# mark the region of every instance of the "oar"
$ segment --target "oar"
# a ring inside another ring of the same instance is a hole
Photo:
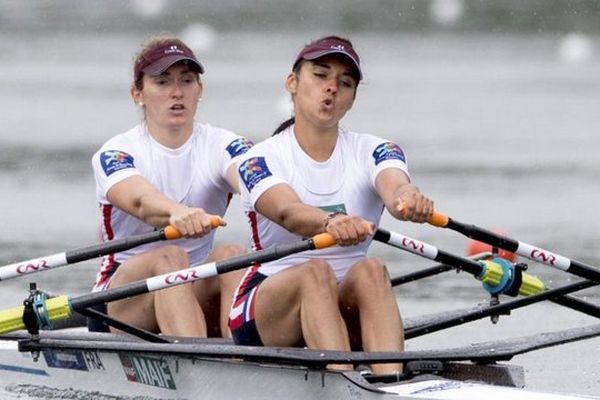
[[[466,236],[493,246],[504,249],[530,259],[544,264],[573,274],[600,283],[600,269],[549,251],[484,229],[474,225],[465,224],[451,218],[439,212],[435,212],[429,221],[431,225],[456,231]]]
[[[431,245],[398,233],[378,228],[374,236],[376,240],[423,257],[443,263],[468,272],[483,282],[484,288],[492,294],[505,294],[514,296],[518,294],[527,296],[541,292],[545,289],[543,282],[536,277],[526,273],[521,270],[512,266],[508,261],[498,258],[491,260],[476,261],[463,257],[457,256],[439,249]]]
[[[534,276],[525,273],[520,269],[514,268],[510,262],[499,258],[491,260],[481,260],[477,261],[470,258],[460,257],[446,252],[428,244],[398,233],[386,231],[380,227],[376,232],[374,239],[387,244],[442,263],[431,268],[401,277],[392,279],[392,286],[396,286],[407,282],[447,271],[451,267],[460,269],[470,273],[483,282],[484,287],[490,294],[504,294],[512,296],[521,295],[528,296],[541,293],[546,289],[544,283]],[[541,298],[541,300],[547,299],[558,304],[600,319],[600,308],[594,305],[559,292],[556,296]],[[585,281],[580,283],[582,288],[596,286],[597,282]]]
[[[516,299],[502,303],[468,311],[462,314],[419,326],[416,326],[406,329],[404,333],[406,339],[413,338],[470,322],[494,315],[498,315],[539,302],[564,297],[568,293],[570,293],[594,286],[595,282],[585,280],[554,289],[547,290],[530,296]],[[598,315],[598,311],[596,307],[596,318]]]
[[[34,304],[35,317],[41,327],[47,326],[53,321],[69,318],[73,311],[84,309],[94,305],[118,300],[195,281],[201,279],[218,275],[243,268],[250,265],[272,261],[296,253],[309,250],[328,248],[336,243],[331,234],[323,233],[308,239],[293,243],[285,244],[220,261],[208,263],[192,267],[134,282],[100,292],[95,292],[72,298],[61,296],[48,299],[42,299]],[[6,333],[25,328],[24,317],[24,305],[0,311],[0,334]]]
[[[174,226],[169,226],[147,233],[116,240],[91,245],[43,257],[20,262],[0,267],[0,281],[32,273],[43,271],[68,265],[114,253],[124,251],[145,244],[165,240],[172,240],[182,238],[181,234]],[[220,224],[221,218],[217,216],[211,216],[211,226],[216,229]]]
[[[546,298],[550,301],[560,305],[600,319],[600,307],[572,296],[560,293],[556,296]],[[392,287],[400,286],[406,283],[433,276],[457,268],[452,266],[443,264],[439,264],[431,267],[392,278],[391,283]],[[570,288],[573,289],[569,293],[596,286],[596,282],[585,280]],[[489,257],[493,253],[486,252],[468,258],[474,260],[478,260],[484,257]],[[546,288],[548,290],[554,290],[556,289]],[[481,316],[485,317],[486,315]]]

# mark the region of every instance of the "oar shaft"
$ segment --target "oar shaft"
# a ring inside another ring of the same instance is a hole
[[[182,237],[181,233],[175,228],[171,226],[170,226],[151,232],[116,240],[91,245],[47,256],[7,265],[0,268],[0,281],[24,275],[43,271],[99,257],[110,254],[121,252],[141,245],[163,240],[171,240],[178,239]],[[211,216],[211,226],[214,228],[220,226],[221,217],[215,216]]]
[[[432,225],[453,230],[471,238],[514,253],[534,261],[539,262],[554,268],[565,271],[584,278],[600,283],[600,269],[596,267],[571,259],[536,246],[531,245],[487,230],[474,225],[465,224],[444,215],[436,211],[429,222]]]
[[[241,269],[251,265],[272,261],[292,254],[304,251],[324,248],[334,245],[335,241],[331,235],[325,233],[317,235],[312,238],[289,244],[285,244],[220,261],[208,263],[192,267],[134,282],[101,292],[96,292],[74,298],[70,301],[72,308],[76,310],[89,307],[96,304],[104,303],[175,286]]]
[[[4,280],[27,274],[39,272],[79,262],[130,249],[137,246],[161,240],[165,240],[165,230],[162,229],[157,231],[103,243],[96,244],[64,252],[25,261],[4,266],[0,268],[0,280]]]
[[[417,255],[429,259],[458,268],[462,269],[478,278],[482,272],[482,265],[475,261],[465,258],[456,256],[439,249],[431,245],[413,238],[406,236],[396,232],[391,232],[378,227],[373,239]]]
[[[68,251],[65,253],[66,257],[66,263],[71,264],[103,256],[109,254],[125,251],[138,246],[166,239],[165,230],[161,228],[160,230],[125,238],[102,243],[95,244],[85,247]]]
[[[374,239],[400,249],[405,250],[414,254],[449,265],[472,274],[476,278],[482,281],[486,290],[493,294],[503,293],[514,296],[518,294],[527,296],[544,290],[544,284],[537,278],[519,270],[516,274],[512,265],[504,260],[486,260],[479,262],[463,257],[457,256],[439,249],[431,245],[398,233],[379,228],[374,235]]]
[[[62,296],[46,300],[35,309],[43,308],[46,312],[38,316],[38,320],[43,320],[48,322],[69,318],[73,310],[80,310],[99,304],[126,298],[187,283],[244,268],[250,265],[272,261],[292,254],[304,251],[327,248],[335,244],[334,238],[329,233],[322,233],[308,239],[293,243],[285,244],[224,260],[200,265],[134,282],[100,292],[95,292],[73,298]],[[9,309],[0,311],[0,335],[26,327],[23,321],[23,305]]]
[[[457,326],[469,322],[484,318],[488,316],[502,314],[512,310],[524,307],[541,301],[560,298],[567,294],[594,286],[596,283],[589,281],[582,281],[558,288],[545,291],[534,295],[513,300],[496,305],[475,310],[469,313],[462,314],[457,317],[452,317],[441,321],[412,328],[405,331],[405,339],[410,339],[447,328]]]

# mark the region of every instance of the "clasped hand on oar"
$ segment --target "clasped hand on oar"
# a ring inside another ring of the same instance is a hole
[[[37,295],[32,308],[35,317],[34,321],[37,327],[47,327],[51,322],[69,318],[73,311],[84,309],[91,306],[118,300],[154,291],[168,288],[244,268],[251,265],[273,261],[286,256],[303,251],[327,248],[335,244],[333,237],[326,232],[298,242],[284,244],[223,260],[199,265],[133,282],[114,288],[99,292],[95,292],[72,298],[65,296],[47,298]],[[8,309],[0,312],[0,334],[3,334],[26,328],[24,320],[25,305]]]
[[[443,228],[447,228],[458,232],[468,237],[508,251],[512,252],[529,259],[573,274],[600,283],[600,269],[549,251],[487,230],[474,225],[465,224],[449,217],[439,212],[435,212],[428,222],[432,225]]]
[[[48,270],[88,260],[106,255],[128,250],[141,245],[164,240],[173,240],[181,238],[182,234],[174,226],[168,226],[155,231],[125,238],[96,244],[34,259],[7,265],[0,268],[0,281],[24,275]],[[224,224],[219,216],[214,215],[210,217],[210,223],[212,228],[216,228]]]

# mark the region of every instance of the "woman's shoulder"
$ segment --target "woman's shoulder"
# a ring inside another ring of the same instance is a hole
[[[370,147],[374,145],[376,146],[381,143],[387,142],[388,140],[378,136],[371,134],[352,131],[346,129],[342,129],[340,135],[342,138],[344,143],[346,143],[354,148],[365,146]]]
[[[225,128],[215,126],[208,123],[196,123],[194,129],[195,133],[201,135],[205,135],[216,138],[225,138],[226,140],[230,138],[246,138],[246,136],[233,131],[233,130]]]
[[[135,148],[140,139],[143,135],[143,131],[140,125],[138,125],[125,132],[123,132],[112,137],[102,144],[101,148],[96,152],[99,153],[108,150],[124,150],[130,148]]]
[[[231,157],[236,157],[246,152],[254,145],[253,141],[228,129],[217,127],[204,123],[197,123],[195,127],[195,134],[201,138],[198,142],[198,146],[204,150],[207,148],[220,149],[224,149],[229,153]]]
[[[290,139],[288,133],[287,135],[285,130],[284,132],[278,134],[267,138],[258,142],[253,146],[251,150],[255,153],[259,152],[264,153],[272,153],[277,154],[281,153],[284,149],[289,148],[290,143],[289,142]]]

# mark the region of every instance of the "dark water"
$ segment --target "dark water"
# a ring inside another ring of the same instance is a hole
[[[414,182],[435,200],[438,209],[463,222],[501,229],[518,239],[594,265],[600,265],[600,221],[594,216],[600,189],[597,178],[600,168],[600,112],[599,38],[588,38],[587,56],[577,62],[565,55],[560,35],[490,35],[460,36],[389,34],[358,33],[351,36],[362,57],[366,76],[353,109],[343,122],[346,127],[394,139],[406,150]],[[0,218],[0,265],[95,243],[98,221],[89,158],[104,140],[129,128],[141,118],[128,96],[131,59],[142,37],[137,34],[30,35],[25,38],[9,34],[0,35],[0,51],[8,62],[0,63]],[[282,84],[295,53],[303,43],[319,34],[238,32],[206,34],[199,34],[200,58],[208,70],[204,78],[206,90],[198,118],[236,131],[257,141],[263,139],[290,111]],[[600,343],[594,340],[557,350],[549,350],[517,359],[527,367],[527,378],[532,387],[596,394],[600,391],[599,375]],[[550,305],[538,305],[502,319],[498,327],[483,321],[414,341],[414,348],[529,334],[544,326],[556,329],[596,322],[590,318]],[[439,311],[441,307],[461,307],[488,299],[477,282],[465,274],[449,274],[400,287],[397,293],[404,316]],[[39,286],[50,291],[72,294],[85,293],[93,282],[97,260],[34,276]],[[427,226],[397,222],[386,216],[381,226],[415,237],[450,252],[464,254],[469,241],[456,233]],[[428,261],[375,243],[372,252],[386,259],[394,276],[432,264]],[[231,224],[218,235],[220,241],[248,242],[245,224],[235,201],[226,217]],[[3,282],[0,298],[6,306],[19,304],[26,294],[26,280]],[[529,269],[554,287],[567,283],[572,276],[533,263]],[[584,291],[585,298],[599,304],[597,288]]]

